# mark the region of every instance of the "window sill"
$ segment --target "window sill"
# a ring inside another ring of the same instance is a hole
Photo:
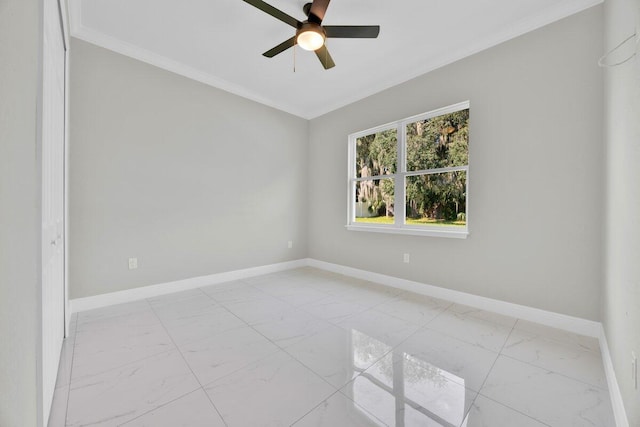
[[[386,226],[364,225],[359,225],[352,224],[345,226],[348,231],[358,231],[382,233],[392,234],[409,235],[433,237],[438,237],[462,239],[466,239],[469,235],[469,231],[461,231],[449,229],[433,229],[435,228],[423,229],[411,228],[407,227],[401,228]]]

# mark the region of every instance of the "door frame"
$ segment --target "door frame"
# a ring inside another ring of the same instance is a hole
[[[69,299],[69,206],[69,138],[70,110],[69,106],[70,94],[70,32],[69,13],[68,0],[58,0],[59,8],[61,15],[61,20],[65,53],[65,102],[64,145],[64,211],[63,215],[65,240],[64,252],[64,338],[69,337],[69,329],[71,318]]]
[[[64,135],[63,147],[64,151],[63,164],[63,231],[64,235],[63,262],[63,316],[59,321],[63,322],[63,338],[68,337],[71,314],[69,310],[68,269],[68,244],[69,232],[68,228],[69,158],[69,87],[70,79],[69,72],[70,42],[68,0],[39,0],[40,20],[39,35],[40,33],[39,52],[38,114],[37,125],[39,156],[41,162],[43,135],[43,119],[42,112],[44,99],[43,95],[44,21],[44,2],[53,2],[57,5],[62,33],[64,53]],[[44,315],[42,302],[40,302],[37,317],[39,328],[37,350],[38,362],[36,367],[37,421],[38,427],[46,427],[49,421],[45,414],[50,413],[51,407],[45,407],[52,402],[43,402],[44,384],[43,371],[42,367],[44,363],[43,335],[42,324]],[[39,270],[40,277],[38,294],[42,300],[43,288],[41,262],[40,254]],[[40,249],[39,253],[42,254],[43,246],[42,238],[40,238]],[[42,180],[42,166],[40,166],[40,180]],[[41,230],[41,221],[37,226]],[[39,211],[42,212],[42,205]]]

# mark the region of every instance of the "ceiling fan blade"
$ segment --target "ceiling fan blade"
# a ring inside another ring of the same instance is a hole
[[[328,38],[377,38],[379,34],[380,30],[380,26],[377,25],[373,26],[323,26],[324,29]]]
[[[335,64],[327,49],[325,45],[323,45],[323,46],[315,51],[315,53],[325,69],[329,69],[334,67],[336,65]]]
[[[321,23],[324,18],[327,9],[329,4],[330,0],[313,0],[313,2],[310,9],[310,13],[309,20],[312,20],[311,14],[317,19],[317,23]]]
[[[270,58],[271,58],[294,46],[295,44],[295,36],[285,41],[273,48],[268,51],[263,53],[263,56]]]
[[[247,3],[252,5],[257,8],[281,21],[288,24],[293,27],[297,28],[303,24],[296,19],[274,7],[268,4],[261,0],[242,0]]]

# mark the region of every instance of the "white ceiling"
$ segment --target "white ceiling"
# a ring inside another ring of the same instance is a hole
[[[336,64],[336,68],[324,70],[313,52],[295,49],[296,70],[294,74],[294,50],[290,49],[272,59],[263,57],[262,53],[294,35],[295,29],[240,0],[71,0],[71,30],[73,36],[296,115],[305,118],[313,118],[467,56],[602,2],[597,0],[332,0],[323,23],[327,25],[381,25],[380,36],[376,39],[329,39],[327,45]],[[265,0],[300,21],[305,19],[302,8],[306,0]]]

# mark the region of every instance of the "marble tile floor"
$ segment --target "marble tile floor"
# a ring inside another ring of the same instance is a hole
[[[598,340],[551,328],[311,268],[302,268],[74,314],[69,338],[65,340],[49,426],[249,426],[425,426],[470,427],[615,426]]]

